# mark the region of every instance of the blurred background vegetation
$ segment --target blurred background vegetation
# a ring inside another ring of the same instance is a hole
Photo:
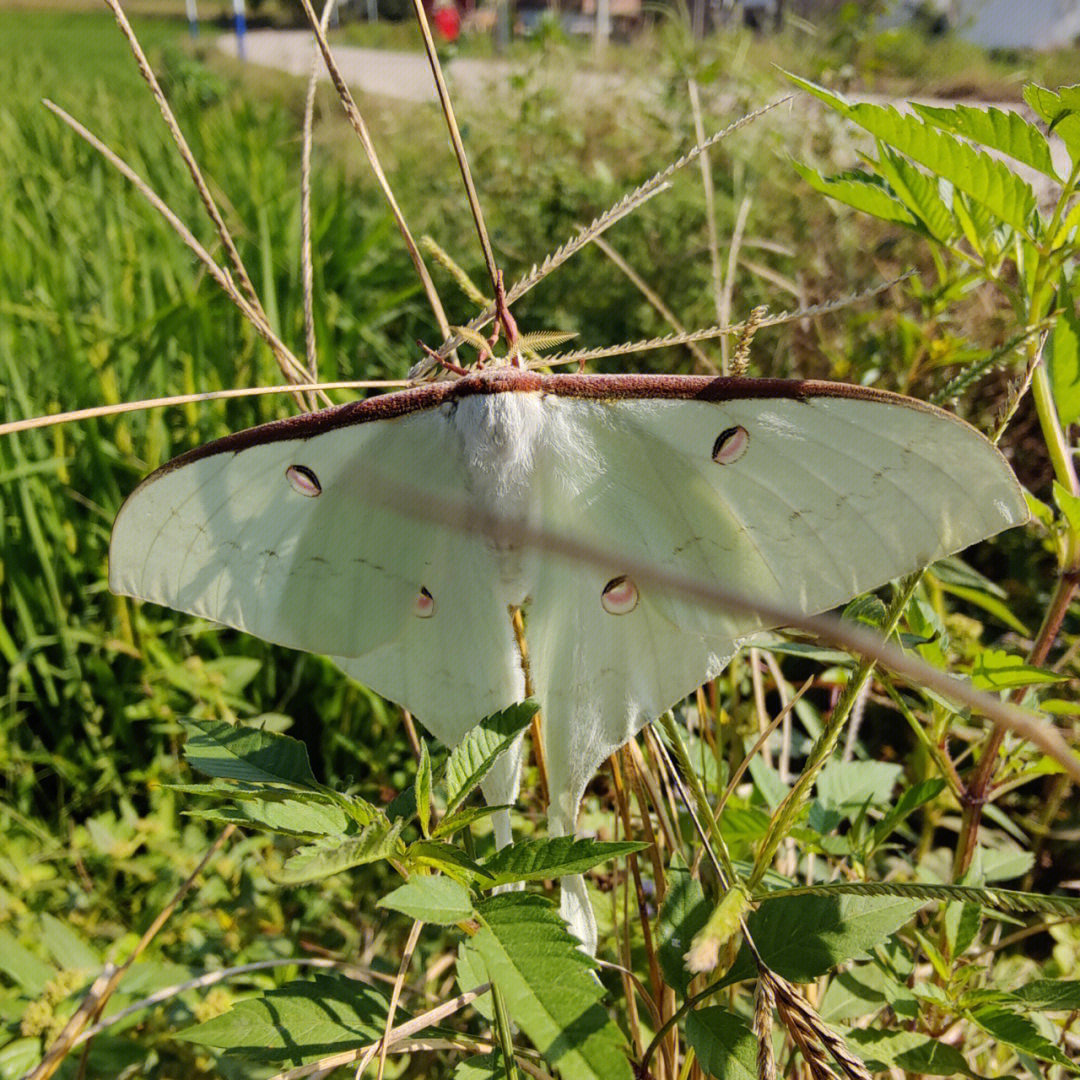
[[[119,503],[145,473],[191,445],[290,412],[287,400],[270,397],[134,414],[0,439],[0,949],[0,1010],[14,1043],[42,1038],[75,1006],[63,1002],[39,1030],[21,1028],[15,1000],[36,982],[30,957],[79,973],[124,954],[198,862],[215,830],[185,812],[202,804],[168,785],[192,780],[178,753],[179,715],[261,721],[305,740],[320,779],[383,802],[412,779],[413,757],[396,712],[318,657],[290,653],[173,613],[110,596],[105,583],[108,536]],[[104,160],[40,105],[46,97],[65,107],[129,161],[212,249],[215,240],[111,16],[58,0],[0,11],[0,420],[165,394],[280,381],[269,354],[163,221]],[[915,25],[885,30],[851,3],[812,25],[798,20],[767,36],[736,25],[696,40],[679,10],[653,12],[639,33],[602,53],[554,28],[514,45],[515,73],[497,96],[460,99],[458,109],[498,257],[510,280],[695,141],[687,80],[700,86],[705,128],[712,131],[785,89],[774,64],[838,88],[1016,99],[1024,81],[1072,82],[1080,51],[990,53]],[[720,145],[710,158],[722,255],[737,225],[743,238],[727,275],[735,318],[766,302],[775,311],[831,299],[926,264],[926,251],[901,231],[859,216],[813,194],[789,165],[791,156],[837,171],[857,161],[857,138],[831,118],[804,104],[772,114]],[[214,46],[212,24],[194,44],[173,0],[132,3],[139,33],[198,159],[206,166],[275,328],[299,352],[302,340],[298,187],[303,81],[241,64]],[[325,378],[401,377],[436,333],[411,267],[336,102],[324,87],[318,99],[314,180],[316,328]],[[231,845],[151,948],[154,965],[116,1004],[209,967],[327,949],[392,972],[406,924],[364,904],[383,884],[359,872],[319,888],[278,890],[266,874],[281,862],[280,842],[254,835]],[[954,372],[1009,337],[1009,315],[983,292],[936,296],[916,279],[886,295],[827,317],[761,332],[754,341],[751,374],[845,379],[928,396]],[[373,99],[360,101],[407,218],[484,281],[453,162],[436,108]],[[701,176],[692,168],[607,237],[688,327],[717,322]],[[516,313],[523,328],[573,330],[586,347],[665,333],[671,328],[602,252],[589,248],[538,288]],[[1075,809],[1066,799],[1048,822],[1037,783],[1013,791],[991,822],[1025,851],[1018,873],[1043,890],[1078,876]],[[1010,535],[972,557],[1006,591],[1012,625],[959,605],[955,632],[991,640],[1038,622],[1052,575],[1053,557]],[[158,1039],[213,1007],[194,993],[171,1002],[143,1023],[145,1038],[100,1040],[96,1075],[191,1076],[221,1068],[184,1043]],[[1004,445],[1023,482],[1045,497],[1050,474],[1024,408]],[[539,69],[630,72],[611,92],[570,100],[531,76]],[[925,770],[910,731],[863,725],[865,754]],[[391,47],[417,47],[411,24],[346,25],[340,39]],[[1028,942],[1025,956],[1070,965],[1080,938],[1068,925]],[[978,423],[999,403],[1005,374],[986,377],[960,407]],[[955,807],[928,811],[917,850],[948,848]],[[687,350],[642,354],[636,365],[660,372],[701,370]],[[434,271],[453,323],[475,313],[444,272]],[[736,731],[756,729],[748,683],[731,715]],[[602,777],[591,792],[592,821],[603,829],[611,793]],[[293,7],[264,0],[255,14],[280,26],[293,21]],[[1066,623],[1064,672],[1073,676],[1080,622]],[[19,1075],[18,1055],[0,1050],[0,1076]],[[463,38],[458,50],[485,55],[489,40]],[[287,969],[250,977],[260,987],[289,976]],[[433,973],[433,994],[449,977]]]

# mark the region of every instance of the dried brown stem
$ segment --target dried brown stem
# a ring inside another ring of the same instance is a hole
[[[451,336],[448,320],[419,248],[410,231],[387,178],[366,125],[331,51],[310,0],[300,0],[347,118],[360,140],[378,184],[389,206],[425,292],[444,340]]]

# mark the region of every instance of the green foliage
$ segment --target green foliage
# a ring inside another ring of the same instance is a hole
[[[265,399],[141,414],[7,437],[0,443],[0,806],[5,831],[0,866],[0,1076],[21,1076],[39,1060],[108,959],[123,958],[198,866],[215,831],[239,826],[109,1001],[137,1012],[93,1040],[87,1075],[254,1077],[377,1043],[387,1026],[388,996],[353,977],[299,977],[300,944],[375,981],[395,978],[410,919],[425,922],[401,998],[416,1014],[453,998],[442,973],[456,950],[459,988],[497,987],[427,1034],[455,1047],[389,1059],[393,1076],[507,1077],[525,1054],[565,1077],[629,1077],[663,1024],[683,1036],[652,1051],[652,1076],[757,1076],[755,1037],[747,1021],[758,961],[736,935],[714,974],[692,981],[684,957],[724,891],[650,749],[592,787],[582,825],[605,840],[535,837],[535,796],[514,819],[518,842],[493,853],[489,815],[475,794],[497,757],[530,727],[535,702],[484,719],[449,753],[423,742],[415,764],[392,709],[325,663],[108,596],[103,579],[108,529],[121,498],[152,465],[225,431],[289,414],[287,402]],[[1003,444],[1030,486],[1042,537],[1012,537],[932,568],[901,614],[900,643],[937,666],[1076,722],[1076,614],[1063,623],[1060,651],[1036,660],[1025,655],[1052,600],[1046,566],[1076,567],[1080,513],[1069,470],[1080,403],[1075,282],[1080,111],[1076,88],[1026,89],[1037,123],[995,109],[849,105],[834,94],[836,57],[853,55],[895,72],[934,54],[932,44],[853,21],[817,52],[731,35],[697,46],[673,26],[652,69],[667,93],[647,110],[621,98],[568,104],[526,73],[462,117],[500,261],[513,274],[693,141],[685,76],[702,86],[706,130],[721,122],[715,91],[760,104],[769,49],[803,56],[822,85],[803,84],[844,126],[778,117],[712,154],[716,224],[726,238],[745,200],[743,243],[724,250],[738,313],[778,295],[836,296],[888,265],[931,267],[882,307],[759,334],[753,348],[755,372],[855,378],[949,401],[984,426],[1003,398],[1001,371],[1030,364],[1050,329],[1032,400]],[[853,673],[850,656],[774,635],[761,644],[770,666],[739,658],[686,713],[689,755],[709,809],[726,802],[710,840],[747,879],[766,835],[782,824],[745,919],[759,958],[781,975],[820,982],[820,1013],[873,1069],[976,1077],[1076,1071],[1058,1042],[1079,1002],[1073,897],[1038,893],[1072,877],[1073,798],[1056,765],[1010,738],[993,747],[937,697],[881,673],[789,822],[777,815]],[[6,418],[163,393],[280,380],[268,354],[159,220],[100,159],[35,103],[45,93],[76,110],[167,197],[205,243],[215,242],[109,18],[0,14],[0,197],[0,415]],[[177,49],[178,25],[140,25],[183,127],[208,170],[273,321],[290,344],[302,340],[297,182],[299,90]],[[323,375],[401,375],[433,328],[391,224],[367,182],[353,181],[331,126],[318,128],[314,202],[316,325]],[[699,179],[689,174],[612,233],[612,241],[689,325],[716,320]],[[433,114],[376,108],[369,117],[407,213],[475,272],[453,166]],[[531,296],[521,318],[605,343],[667,329],[597,252],[585,252]],[[600,922],[602,969],[585,957],[541,895],[542,881],[587,872]],[[741,779],[725,790],[762,728],[811,673],[815,680]],[[996,763],[974,849],[963,837],[982,756]],[[1036,936],[1000,939],[1034,917],[1058,919],[1050,957]],[[864,215],[837,229],[802,181]],[[846,617],[881,626],[881,596],[855,602]],[[798,1069],[797,1052],[774,1021],[781,1072]],[[682,371],[696,359],[668,351],[646,363]],[[189,979],[247,964],[209,992]],[[1049,149],[1061,137],[1073,174],[1057,175]],[[785,165],[820,151],[844,164]],[[517,882],[529,891],[491,896],[495,886]],[[525,791],[539,790],[538,770],[527,765]],[[185,783],[190,765],[214,782]]]
[[[492,982],[503,991],[511,1015],[549,1063],[558,1067],[567,1075],[590,1080],[629,1080],[631,1073],[622,1035],[600,1003],[604,992],[593,977],[594,961],[584,955],[561,921],[542,899],[524,894],[508,894],[486,901],[479,910],[484,927],[469,945],[482,959]]]
[[[757,1055],[757,1042],[750,1025],[746,1020],[719,1006],[712,1006],[689,1013],[686,1025],[686,1036],[705,1072],[711,1077],[735,1080],[758,1080]]]
[[[179,1033],[179,1037],[192,1042],[220,1049],[239,1057],[296,1066],[317,1060],[330,1054],[345,1052],[374,1042],[383,1034],[388,1002],[378,990],[341,977],[318,975],[310,981],[294,982],[260,996],[239,1002],[226,1013]]]

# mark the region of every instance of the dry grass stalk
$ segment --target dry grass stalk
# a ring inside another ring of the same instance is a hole
[[[677,333],[687,333],[686,328],[661,298],[633,268],[603,237],[598,236],[592,241],[639,291],[650,305],[659,313]],[[719,374],[717,366],[696,342],[689,342],[686,347],[704,371],[714,374]]]
[[[166,220],[201,261],[211,276],[270,347],[285,377],[295,383],[298,374],[307,377],[303,366],[270,326],[261,305],[257,301],[253,304],[237,287],[230,276],[199,242],[191,231],[141,176],[83,125],[55,103],[46,100],[42,103],[63,121],[125,176]],[[302,400],[296,395],[302,407]]]
[[[295,384],[261,387],[246,387],[131,401],[21,419],[0,424],[0,436],[72,422],[164,407],[171,407],[209,401],[277,394],[294,394],[339,389],[378,389],[401,388],[410,384],[403,380],[343,380],[312,384]]]
[[[723,301],[723,287],[719,248],[719,239],[716,219],[715,194],[710,156],[707,151],[701,154],[699,161],[701,172],[705,207],[707,239],[714,296],[715,313],[718,323],[727,322]],[[696,140],[699,144],[704,142],[705,134],[698,83],[693,78],[687,83]]]
[[[836,1080],[837,1075],[829,1064],[829,1056],[847,1080],[872,1080],[871,1074],[861,1060],[851,1053],[842,1039],[825,1024],[792,984],[767,969],[762,968],[759,975],[760,981],[768,985],[768,990],[774,1000],[776,1011],[799,1049],[815,1080]]]
[[[347,118],[360,140],[376,180],[386,199],[436,318],[443,340],[450,338],[449,322],[419,248],[410,231],[383,168],[365,122],[337,65],[310,0],[300,0],[311,26],[331,79]]]

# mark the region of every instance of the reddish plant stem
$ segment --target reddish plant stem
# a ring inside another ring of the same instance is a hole
[[[983,808],[990,798],[990,788],[996,770],[999,752],[1006,730],[1000,723],[995,723],[987,739],[975,770],[975,774],[963,795],[964,808],[953,870],[953,879],[958,880],[969,868],[975,852],[977,835]],[[1043,666],[1080,584],[1080,569],[1072,569],[1061,573],[1054,594],[1027,660],[1033,666]],[[1021,686],[1012,692],[1011,699],[1014,704],[1019,704],[1027,690]]]

